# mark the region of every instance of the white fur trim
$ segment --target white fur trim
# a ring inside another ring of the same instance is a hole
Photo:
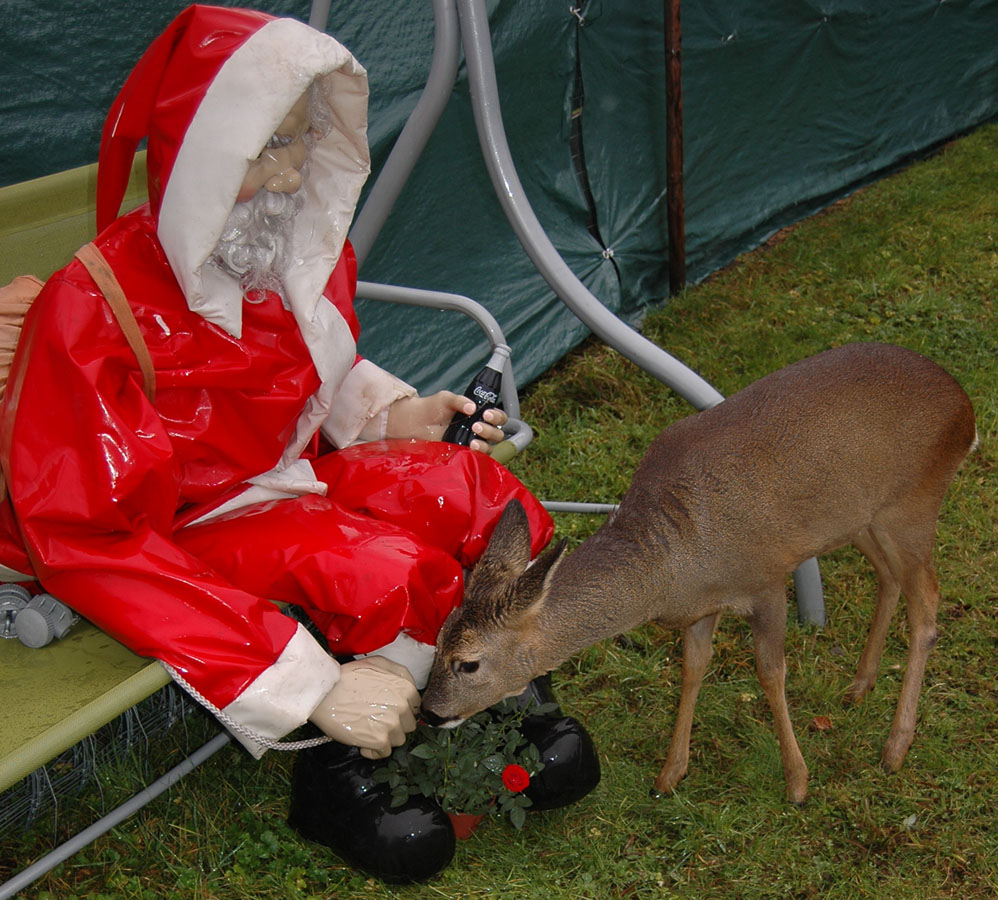
[[[343,448],[355,441],[369,420],[380,413],[398,399],[414,396],[416,392],[414,388],[368,360],[360,360],[343,380],[335,397],[328,416],[322,427],[323,431],[336,447]]]
[[[269,472],[248,480],[248,487],[241,493],[184,526],[190,527],[253,504],[276,499],[288,499],[309,494],[327,495],[328,485],[324,482],[317,480],[311,464],[308,460],[299,460],[292,465],[285,468],[277,467]]]
[[[369,419],[362,429],[356,440],[357,443],[361,443],[373,441],[378,441],[386,439],[387,433],[388,407],[376,414]]]
[[[315,494],[326,495],[327,487],[325,482],[318,481],[311,463],[307,460],[297,460],[294,464],[284,468],[276,468],[267,473],[249,479],[251,484],[289,496],[300,496],[308,494]]]
[[[233,701],[222,710],[228,716],[265,738],[278,740],[306,722],[317,706],[339,680],[339,664],[324,651],[304,627],[300,626],[273,665],[262,673]],[[232,733],[255,758],[260,758],[265,751],[264,747],[236,733]]]
[[[359,654],[357,658],[363,658],[367,656],[381,656],[405,666],[414,679],[417,689],[422,690],[427,684],[435,653],[435,647],[431,644],[425,644],[416,640],[408,635],[401,633],[394,641],[377,650],[364,654]]]
[[[307,401],[297,421],[295,431],[283,453],[281,462],[275,468],[280,469],[289,467],[298,461],[304,449],[326,419],[339,383],[324,382],[316,392]]]

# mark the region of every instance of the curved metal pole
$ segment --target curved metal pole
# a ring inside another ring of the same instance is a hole
[[[311,7],[308,23],[312,27],[324,32],[327,26],[329,13],[331,4],[331,0],[313,0]]]
[[[825,610],[823,600],[823,590],[819,565],[817,559],[812,557],[801,564],[793,574],[798,612],[798,621],[803,624],[807,624],[823,627],[826,623]]]
[[[698,409],[706,409],[722,401],[724,397],[702,378],[655,344],[629,327],[601,303],[583,284],[562,259],[534,214],[515,169],[502,122],[485,0],[457,0],[462,40],[467,66],[474,115],[480,143],[490,177],[505,214],[533,264],[570,310],[601,339],[671,388]],[[819,568],[815,559],[809,559],[795,573],[799,619],[819,626],[825,623]]]
[[[611,514],[618,508],[618,504],[612,504],[589,502],[555,501],[542,500],[541,504],[547,511],[555,513],[598,514]]]
[[[460,54],[460,40],[457,16],[451,0],[433,0],[434,20],[434,50],[427,81],[420,98],[395,143],[350,231],[349,237],[355,251],[360,268],[441,116],[451,95],[456,80]]]
[[[723,396],[702,378],[662,349],[627,325],[602,304],[582,283],[557,252],[530,206],[515,169],[502,122],[485,0],[457,0],[462,38],[467,64],[475,120],[486,165],[503,209],[531,261],[560,298],[585,325],[604,341],[680,394],[699,410],[721,402]]]
[[[508,343],[498,322],[484,306],[469,298],[458,294],[358,281],[356,297],[362,299],[411,305],[440,310],[450,310],[460,312],[472,319],[484,332],[492,350],[498,343]],[[501,389],[504,409],[512,420],[520,417],[519,399],[511,359],[506,358]]]

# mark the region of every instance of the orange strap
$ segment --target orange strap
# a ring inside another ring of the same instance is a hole
[[[14,354],[19,340],[25,314],[42,287],[43,282],[31,275],[18,276],[8,285],[0,289],[1,300],[0,305],[0,396],[5,390]],[[2,471],[0,471],[0,503],[6,498],[6,484]]]
[[[143,391],[152,403],[155,397],[155,374],[150,353],[141,333],[133,312],[127,302],[124,292],[110,266],[99,249],[91,242],[78,249],[75,255],[85,267],[106,299],[124,335],[138,362],[143,378]],[[42,285],[30,275],[21,279],[15,279],[27,292],[22,303],[21,318]],[[6,498],[6,481],[0,471],[0,503]],[[18,337],[20,330],[20,320],[16,324]]]
[[[150,402],[155,402],[155,374],[150,353],[140,331],[138,324],[121,287],[110,266],[99,249],[91,242],[81,247],[75,255],[85,267],[105,297],[120,326],[123,333],[137,360],[143,376],[143,389]]]
[[[5,389],[17,345],[19,340],[25,314],[44,284],[32,275],[16,276],[7,286],[0,288],[0,396]]]

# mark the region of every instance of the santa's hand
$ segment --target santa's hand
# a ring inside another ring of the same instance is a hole
[[[389,756],[393,747],[404,744],[406,734],[415,729],[420,699],[412,677],[404,666],[382,657],[373,656],[343,664],[340,670],[340,679],[308,718],[327,735],[340,743],[361,748],[361,755],[377,760]]]
[[[473,401],[461,395],[445,390],[427,397],[415,396],[398,400],[388,408],[387,437],[441,440],[444,432],[456,412],[471,416],[477,407]],[[476,437],[471,443],[471,448],[481,452],[489,453],[492,445],[506,438],[500,427],[508,420],[505,412],[497,407],[484,412],[483,420],[474,424],[472,428]]]

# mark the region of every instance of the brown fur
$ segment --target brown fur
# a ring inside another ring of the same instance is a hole
[[[423,707],[439,721],[462,719],[514,692],[589,644],[651,620],[685,631],[681,696],[668,757],[654,784],[659,791],[671,791],[686,772],[694,703],[711,653],[711,639],[718,616],[725,611],[749,618],[755,643],[757,672],[772,710],[790,799],[800,803],[806,794],[807,770],[794,736],[784,695],[786,606],[785,579],[803,560],[851,542],[869,559],[878,577],[878,597],[869,635],[846,699],[858,701],[873,687],[889,623],[902,590],[906,596],[911,645],[899,701],[882,760],[889,771],[899,768],[913,738],[916,708],[928,654],[935,641],[939,593],[931,558],[940,503],[957,469],[976,441],[973,412],[966,394],[948,373],[918,353],[887,345],[855,344],[832,350],[772,373],[710,410],[685,418],[663,431],[648,449],[616,514],[574,552],[549,551],[528,569],[529,539],[524,511],[511,503],[469,582],[465,603],[444,623]]]

